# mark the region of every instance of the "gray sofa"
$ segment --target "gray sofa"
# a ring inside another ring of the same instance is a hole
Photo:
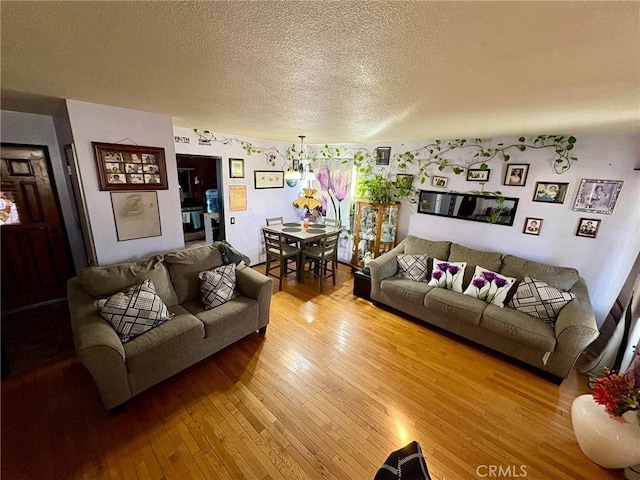
[[[222,265],[221,243],[194,249],[174,251],[136,262],[104,267],[88,267],[68,282],[68,299],[73,333],[77,354],[94,379],[105,407],[117,411],[124,402],[144,390],[254,332],[265,333],[269,320],[273,280],[240,263],[236,271],[236,285],[239,295],[226,303],[209,310],[205,309],[200,298],[198,273]],[[102,318],[94,303],[96,299],[110,296],[150,278],[155,286],[157,294],[175,316],[166,322],[123,344],[110,323]]]
[[[579,355],[596,339],[599,333],[590,301],[586,284],[575,269],[544,264],[509,255],[471,249],[455,243],[444,241],[431,241],[413,236],[408,236],[392,250],[375,259],[369,264],[371,273],[371,300],[388,306],[431,324],[524,362],[537,368],[557,383],[567,377]],[[516,279],[513,291],[526,275],[561,289],[572,292],[577,296],[561,310],[554,327],[508,306],[502,308],[466,295],[397,276],[398,270],[396,255],[403,254],[428,254],[430,272],[433,258],[455,262],[467,262],[464,278],[464,288],[470,283],[476,265]]]

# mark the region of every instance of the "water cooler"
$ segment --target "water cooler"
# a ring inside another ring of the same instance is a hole
[[[205,191],[206,201],[206,206],[207,210],[204,214],[205,240],[208,244],[214,241],[219,240],[220,230],[220,214],[219,193],[217,189],[208,189]]]

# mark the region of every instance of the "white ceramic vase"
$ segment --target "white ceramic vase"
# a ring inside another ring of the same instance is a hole
[[[599,465],[606,468],[622,468],[640,464],[640,422],[637,411],[626,412],[623,416],[627,423],[623,423],[610,417],[603,406],[596,403],[590,393],[576,397],[572,405],[572,421],[575,436],[581,449],[586,456]]]

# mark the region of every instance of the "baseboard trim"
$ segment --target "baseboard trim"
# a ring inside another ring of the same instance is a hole
[[[44,306],[53,304],[65,302],[67,301],[67,297],[62,297],[51,300],[21,307],[15,309],[4,311],[2,312],[2,316],[10,315],[16,313],[22,312],[28,310]]]

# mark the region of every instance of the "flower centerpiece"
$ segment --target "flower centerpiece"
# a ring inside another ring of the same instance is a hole
[[[640,411],[640,356],[636,350],[634,360],[631,366],[624,374],[615,373],[607,368],[603,368],[604,376],[595,379],[592,393],[594,401],[604,407],[609,416],[623,423],[627,423],[623,416],[627,411]]]
[[[640,466],[640,418],[638,414],[640,410],[640,355],[636,349],[630,368],[623,374],[614,373],[605,368],[603,376],[595,379],[592,394],[581,395],[574,400],[571,408],[572,422],[576,439],[583,453],[593,461],[604,468],[624,468],[634,466],[631,470],[637,470]]]

